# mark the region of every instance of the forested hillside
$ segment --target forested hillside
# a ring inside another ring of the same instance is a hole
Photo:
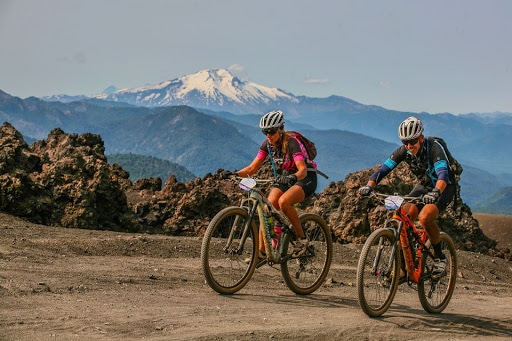
[[[107,157],[110,164],[117,163],[124,169],[130,173],[130,180],[134,182],[139,179],[146,178],[146,179],[159,177],[164,183],[171,175],[175,175],[178,181],[183,182],[189,181],[195,178],[196,176],[184,167],[170,161],[148,156],[128,153],[130,154],[118,154],[108,155]]]

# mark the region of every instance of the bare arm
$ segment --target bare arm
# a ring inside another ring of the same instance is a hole
[[[377,184],[376,183],[375,181],[371,180],[369,180],[367,184],[367,185],[372,187],[375,188]]]
[[[239,176],[244,177],[250,176],[256,173],[259,169],[263,163],[264,160],[260,160],[257,156],[249,165],[238,171],[235,173]]]
[[[295,174],[295,175],[297,178],[297,180],[301,180],[305,178],[307,175],[307,166],[303,159],[299,161],[295,161],[295,164],[298,170],[297,171]]]
[[[436,183],[435,187],[439,189],[441,193],[443,192],[447,185],[447,183],[443,180],[438,180]]]

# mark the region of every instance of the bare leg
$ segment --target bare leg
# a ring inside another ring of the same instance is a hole
[[[425,229],[432,244],[435,245],[440,242],[440,231],[436,219],[439,215],[439,211],[436,205],[432,204],[426,204],[419,214],[419,221],[421,226]]]
[[[290,221],[293,229],[296,235],[301,238],[305,238],[300,222],[297,212],[294,205],[304,200],[305,196],[303,189],[299,186],[294,185],[284,193],[280,190],[276,188],[272,189],[271,193],[269,195],[269,199],[272,204],[276,209],[280,209],[287,217]]]
[[[416,205],[409,203],[408,203],[404,205],[404,208],[407,213],[413,222],[414,221],[415,221],[418,216],[418,209]]]

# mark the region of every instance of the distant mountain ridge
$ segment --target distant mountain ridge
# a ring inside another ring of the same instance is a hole
[[[474,211],[479,212],[493,214],[499,214],[512,215],[512,187],[506,187],[502,188],[489,197],[479,202],[474,205]]]
[[[46,102],[33,97],[23,101],[0,91],[0,115],[7,121],[17,121],[16,128],[26,136],[37,139],[45,139],[47,133],[56,127],[60,127],[63,131],[78,133],[90,132],[100,135],[104,141],[107,155],[132,153],[154,157],[173,162],[185,167],[194,174],[201,177],[218,169],[239,169],[253,160],[260,144],[265,139],[257,125],[252,122],[242,123],[224,119],[219,116],[199,112],[190,107],[182,106],[148,108],[144,107],[122,106],[115,102],[113,106],[103,101],[101,105],[84,100],[70,103]],[[331,177],[328,181],[321,178],[318,190],[321,191],[329,182],[342,180],[348,173],[373,166],[385,158],[389,149],[393,148],[393,144],[355,133],[337,130],[321,131],[311,128],[302,131],[313,139],[322,151],[317,160],[322,170]],[[289,121],[286,128],[293,129],[295,125]],[[258,120],[256,114],[253,119]],[[359,153],[366,155],[361,157]]]
[[[196,176],[182,166],[163,159],[142,155],[128,153],[130,154],[118,154],[108,155],[108,161],[110,165],[115,163],[121,166],[124,170],[128,171],[130,175],[129,179],[134,182],[140,179],[159,178],[164,182],[172,175],[175,175],[176,179],[181,182],[187,182],[194,179]]]
[[[312,98],[294,95],[288,92],[242,80],[224,69],[202,71],[158,84],[120,90],[108,89],[103,93],[91,96],[74,96],[58,95],[41,99],[33,97],[22,100],[0,91],[0,117],[12,124],[28,138],[41,139],[53,128],[60,127],[67,132],[93,132],[102,135],[108,154],[131,153],[151,156],[179,164],[199,176],[219,168],[238,168],[253,159],[254,151],[264,138],[257,127],[260,115],[270,110],[280,109],[285,112],[286,128],[304,131],[311,135],[321,149],[319,157],[321,169],[329,174],[332,181],[342,180],[347,173],[381,163],[399,143],[396,133],[397,125],[410,114],[420,117],[425,123],[425,134],[440,136],[447,140],[451,153],[466,167],[461,180],[469,186],[462,186],[463,193],[471,193],[469,204],[489,196],[503,186],[512,186],[512,151],[505,142],[512,136],[512,114],[498,112],[494,115],[474,114],[461,115],[400,112],[373,105],[365,105],[341,96],[332,96],[325,98]]]
[[[305,114],[342,110],[349,113],[356,113],[384,109],[377,106],[365,105],[341,96],[330,96],[326,98],[311,98],[304,96],[296,96],[281,89],[264,86],[253,82],[242,80],[226,69],[213,69],[201,71],[170,80],[164,81],[158,84],[141,86],[129,89],[122,89],[91,95],[68,96],[64,95],[45,96],[41,99],[48,101],[62,101],[67,102],[92,98],[116,102],[122,102],[137,106],[152,107],[187,105],[199,109],[230,112],[236,114],[260,114],[278,108],[286,112],[287,116],[291,118],[301,116]]]
[[[463,158],[472,165],[493,172],[497,169],[494,165],[486,165],[485,159],[487,152],[484,141],[483,150],[479,150],[482,145],[478,140],[504,139],[512,134],[512,114],[508,113],[454,115],[448,113],[438,114],[401,112],[374,105],[366,105],[341,96],[331,96],[324,98],[312,98],[304,96],[296,96],[284,90],[264,86],[238,78],[226,69],[201,70],[202,71],[156,84],[114,91],[106,91],[97,95],[67,97],[63,95],[47,97],[42,99],[63,101],[100,99],[117,103],[127,103],[135,106],[154,107],[186,105],[201,110],[224,112],[240,115],[255,114],[260,115],[271,110],[281,109],[285,114],[286,119],[298,124],[310,125],[317,129],[335,129],[346,130],[378,138],[393,143],[397,142],[396,128],[400,121],[411,115],[417,116],[425,122],[425,134],[444,137],[452,147],[477,141],[469,150],[477,150],[478,155],[466,154]],[[512,160],[512,152],[510,148],[504,148],[504,144],[498,144],[499,152],[504,154],[502,159]],[[507,168],[505,163],[499,168]]]
[[[296,105],[299,100],[291,94],[279,89],[264,86],[251,82],[242,80],[225,69],[215,69],[213,70],[203,70],[193,74],[187,75],[171,80],[165,81],[155,85],[150,85],[127,89],[122,89],[111,92],[106,92],[90,96],[89,97],[108,101],[123,102],[138,106],[153,107],[186,105],[198,108],[207,108],[211,110],[223,110],[238,113],[261,113],[261,103],[267,103],[269,108],[275,108],[278,104],[285,105]],[[45,100],[62,100],[63,95],[56,97],[46,97]],[[85,99],[81,95],[79,99]]]

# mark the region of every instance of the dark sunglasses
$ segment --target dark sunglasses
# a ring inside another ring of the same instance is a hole
[[[274,135],[278,130],[278,128],[269,128],[267,129],[262,129],[262,133],[265,135]]]
[[[415,139],[403,140],[402,141],[403,145],[407,146],[408,145],[414,145],[418,143],[419,139],[420,138],[413,138]]]

